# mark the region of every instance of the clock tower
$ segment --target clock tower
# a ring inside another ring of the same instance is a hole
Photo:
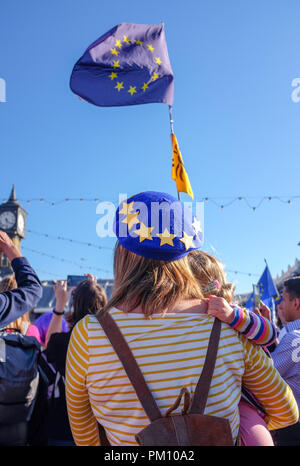
[[[20,251],[21,245],[21,239],[25,238],[26,224],[26,219],[27,213],[23,207],[18,203],[16,196],[15,189],[14,184],[8,201],[0,205],[0,230],[5,231]],[[9,262],[7,258],[4,254],[0,253],[0,277],[3,277],[12,273],[12,269]]]

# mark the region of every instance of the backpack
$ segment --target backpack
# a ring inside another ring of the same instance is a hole
[[[40,351],[40,345],[36,338],[24,335],[19,331],[7,332],[5,329],[0,331],[0,424],[17,423],[25,421],[29,421],[32,414],[38,389],[40,376],[38,366],[38,362]]]
[[[39,380],[38,389],[33,409],[28,426],[28,446],[48,446],[48,438],[47,421],[49,412],[48,399],[48,391],[52,381],[52,373],[42,351],[41,351],[38,357],[38,362]]]
[[[175,403],[169,409],[163,417],[138,365],[129,347],[118,326],[107,311],[97,315],[98,320],[123,365],[128,377],[131,382],[146,413],[150,420],[150,424],[136,435],[136,439],[139,445],[144,446],[234,446],[229,420],[223,418],[204,414],[206,404],[216,359],[221,328],[221,321],[215,319],[211,333],[206,357],[202,372],[197,384],[193,398],[186,387],[182,388]],[[184,395],[184,406],[181,414],[171,414],[179,405]]]
[[[69,422],[65,392],[65,378],[53,364],[49,364],[53,371],[53,375],[54,379],[52,384],[49,386],[48,401],[48,416],[47,421],[48,437],[51,441],[55,440],[73,443],[73,438]]]

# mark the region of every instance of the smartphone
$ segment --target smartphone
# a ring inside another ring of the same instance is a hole
[[[254,295],[255,307],[260,308],[260,289],[258,285],[253,285],[253,291]]]
[[[78,275],[68,275],[67,278],[67,287],[71,287],[76,286],[83,281],[87,279],[87,277],[86,276]]]

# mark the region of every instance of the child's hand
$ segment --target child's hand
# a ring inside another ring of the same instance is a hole
[[[254,312],[258,315],[259,315],[269,320],[271,320],[271,312],[269,308],[261,301],[260,303],[260,307],[259,310],[256,306],[254,309]]]
[[[226,323],[230,323],[234,320],[235,312],[234,310],[225,299],[221,297],[211,296],[210,295],[208,302],[208,307],[207,314],[216,317],[222,321]]]
[[[271,312],[269,308],[262,302],[260,302],[260,311],[261,315],[269,320],[271,320]]]

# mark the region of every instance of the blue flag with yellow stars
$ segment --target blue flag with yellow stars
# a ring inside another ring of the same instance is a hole
[[[91,44],[74,66],[70,80],[71,90],[82,99],[98,106],[124,106],[151,103],[165,103],[172,106],[173,102],[174,87],[173,74],[169,60],[163,24],[155,25],[147,25],[127,23],[122,23],[109,31]]]
[[[260,294],[260,299],[263,303],[269,307],[272,312],[274,309],[274,298],[278,296],[278,291],[275,285],[270,272],[268,266],[266,266],[264,271],[257,284],[259,288]],[[255,303],[253,292],[244,306],[252,311]],[[273,319],[273,314],[272,317]]]

